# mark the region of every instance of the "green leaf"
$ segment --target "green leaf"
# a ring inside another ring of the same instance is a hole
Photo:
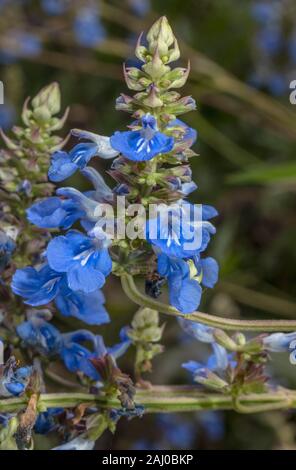
[[[271,184],[284,182],[288,182],[292,181],[296,179],[296,162],[286,162],[279,164],[271,164],[257,165],[241,172],[236,173],[228,177],[227,181],[232,184],[246,184],[250,183],[265,184]]]

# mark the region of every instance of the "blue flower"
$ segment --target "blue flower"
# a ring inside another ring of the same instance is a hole
[[[74,174],[78,170],[82,170],[95,155],[105,159],[113,158],[119,154],[110,146],[110,139],[107,137],[98,135],[90,132],[86,132],[75,129],[71,133],[80,138],[85,138],[91,140],[91,142],[77,144],[70,152],[58,151],[53,154],[51,160],[51,165],[48,172],[49,179],[54,182],[60,182]]]
[[[56,328],[45,319],[50,319],[50,315],[47,315],[42,312],[36,312],[28,318],[28,320],[18,325],[16,329],[17,333],[26,344],[33,347],[42,354],[49,355],[55,355],[59,353],[62,345],[62,336]]]
[[[265,2],[260,1],[255,3],[252,7],[252,14],[255,19],[260,23],[266,25],[274,19],[275,19],[275,15],[277,11],[277,8],[275,8],[275,5],[269,4]]]
[[[216,233],[215,227],[207,220],[217,215],[217,211],[211,206],[204,205],[194,206],[185,201],[182,201],[176,204],[168,206],[163,204],[158,207],[158,213],[156,217],[148,220],[146,227],[146,237],[149,242],[162,252],[170,256],[181,258],[187,258],[197,255],[205,250],[210,240],[211,235]]]
[[[140,17],[142,17],[146,16],[149,12],[151,8],[151,5],[150,0],[129,0],[130,6],[134,13]]]
[[[32,306],[44,305],[52,301],[57,295],[59,289],[59,285],[61,281],[61,274],[53,270],[46,264],[37,269],[30,267],[26,267],[22,269],[18,269],[15,273],[13,277],[11,286],[14,293],[24,298],[24,302]]]
[[[67,282],[70,289],[75,291],[78,290],[88,293],[92,292],[104,285],[106,276],[109,275],[112,269],[112,261],[108,252],[107,248],[98,246],[98,241],[88,237],[79,232],[71,229],[66,235],[57,237],[50,241],[47,248],[47,257],[49,265],[52,269],[59,273],[66,273],[67,277]]]
[[[48,172],[48,176],[51,181],[55,182],[59,182],[69,177],[73,174],[79,169],[83,169],[91,159],[95,156],[97,152],[97,148],[95,144],[89,143],[82,143],[78,144],[68,153],[64,151],[58,151],[53,154],[51,158],[51,165]]]
[[[12,357],[3,365],[0,364],[0,397],[4,397],[19,396],[24,392],[29,381],[32,371],[32,367],[17,367],[17,363],[13,357]],[[0,342],[2,346],[2,342],[0,341]]]
[[[196,130],[190,127],[185,123],[178,119],[176,119],[172,121],[171,120],[167,127],[168,129],[172,129],[176,128],[176,130],[181,129],[182,131],[182,136],[181,138],[176,140],[176,151],[182,150],[186,148],[190,148],[195,142],[197,140],[198,134]]]
[[[174,139],[158,131],[156,120],[152,115],[148,114],[142,118],[142,129],[134,131],[117,132],[110,138],[111,146],[125,157],[134,161],[145,161],[150,160],[157,155],[170,152],[174,146]]]
[[[182,364],[182,367],[192,373],[195,381],[199,377],[207,377],[208,371],[212,372],[216,372],[220,373],[226,370],[229,364],[230,357],[226,356],[226,360],[219,361],[219,355],[218,357],[213,353],[208,359],[206,365],[203,364],[196,361],[191,360],[187,362]]]
[[[90,378],[97,381],[101,379],[100,375],[92,364],[90,359],[101,358],[108,354],[112,356],[114,360],[124,354],[131,343],[129,339],[128,340],[124,337],[118,344],[110,348],[106,348],[102,336],[96,335],[86,330],[79,330],[72,333],[63,334],[63,346],[60,354],[67,368],[72,372],[82,372]],[[92,344],[92,350],[90,350],[81,344],[81,343],[87,342]]]
[[[214,330],[214,328],[199,323],[184,319],[179,317],[178,321],[181,327],[187,334],[204,343],[214,343],[215,341],[213,334]]]
[[[38,269],[30,267],[17,270],[12,281],[12,289],[14,293],[23,297],[25,303],[34,306],[44,305],[54,300],[57,307],[64,316],[73,316],[83,321],[88,324],[94,324],[99,325],[109,321],[109,316],[104,306],[104,297],[101,291],[97,290],[87,294],[81,291],[73,291],[69,288],[66,275],[57,272],[53,270],[46,264]]]
[[[8,44],[7,50],[4,50],[1,48],[7,55],[8,61],[10,57],[12,61],[22,57],[35,57],[39,56],[42,51],[42,45],[38,36],[28,32],[16,29],[12,30],[10,29],[6,36]]]
[[[209,359],[208,364],[206,368],[212,370],[226,370],[231,359],[231,356],[229,356],[225,348],[218,344],[217,344],[213,334],[214,332],[214,328],[181,318],[177,318],[180,325],[185,332],[199,341],[205,343],[211,344],[214,353]],[[189,363],[185,363],[192,368],[194,367],[197,368],[195,361],[189,361]],[[206,367],[198,363],[198,367],[202,370]],[[233,361],[231,364],[233,365]]]
[[[272,73],[268,78],[268,82],[267,84],[268,88],[272,94],[276,96],[280,96],[282,95],[288,90],[289,86],[289,81],[287,77],[278,73]]]
[[[79,10],[75,19],[74,26],[74,31],[76,39],[78,43],[85,47],[94,47],[96,46],[106,39],[106,32],[104,27],[100,20],[97,8],[86,7]]]
[[[68,286],[64,277],[62,284],[61,282],[60,291],[55,299],[55,303],[60,312],[65,316],[72,316],[90,325],[98,325],[108,323],[110,320],[109,315],[105,307],[104,308],[105,298],[101,290],[97,290],[87,294],[81,291],[72,291]]]
[[[90,360],[92,358],[96,355],[94,351],[91,351],[84,346],[79,343],[86,342],[92,342],[95,348],[95,336],[90,332],[86,330],[78,330],[77,332],[69,333],[64,335],[63,347],[60,354],[63,361],[68,370],[74,373],[81,372],[90,378],[97,381],[100,378],[98,373],[92,364]]]
[[[274,333],[263,338],[263,344],[264,348],[268,351],[275,352],[288,352],[291,347],[292,342],[294,342],[294,349],[296,346],[296,332],[291,332],[293,333]]]
[[[197,275],[200,280],[201,284],[209,288],[213,288],[216,283],[217,283],[218,279],[219,268],[218,264],[214,258],[209,257],[202,259],[195,257],[193,259],[195,263],[197,270]]]
[[[8,236],[5,232],[0,231],[0,273],[3,271],[8,264],[11,258],[11,256],[15,249],[16,245],[13,239]]]
[[[34,432],[38,434],[46,434],[56,429],[57,425],[55,418],[55,417],[60,414],[65,410],[62,408],[50,408],[46,411],[38,414],[38,416],[34,426]]]
[[[47,14],[52,15],[54,16],[63,14],[66,11],[67,7],[67,1],[65,0],[42,0],[41,4],[43,9]]]
[[[198,281],[190,278],[190,271],[188,263],[182,259],[169,257],[164,254],[158,255],[158,271],[160,275],[166,277],[168,280],[170,304],[183,313],[190,313],[197,309],[200,302],[202,291],[201,287]]]
[[[28,220],[37,226],[43,228],[56,228],[67,229],[71,227],[74,223],[85,215],[85,212],[79,208],[75,202],[70,199],[62,199],[58,197],[50,197],[34,204],[26,211]]]
[[[281,31],[277,28],[269,28],[267,27],[258,32],[257,37],[257,43],[264,53],[269,54],[267,55],[273,56],[277,54],[279,52],[282,45],[282,38]]]

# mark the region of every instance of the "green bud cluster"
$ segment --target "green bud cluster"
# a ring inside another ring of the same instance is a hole
[[[22,116],[23,126],[14,126],[12,130],[13,136],[11,139],[2,132],[1,134],[7,148],[1,152],[0,157],[1,168],[0,175],[0,187],[9,192],[16,193],[23,180],[28,181],[32,183],[32,196],[43,196],[52,192],[53,186],[47,183],[47,174],[49,159],[51,153],[62,148],[65,142],[61,137],[55,135],[55,132],[60,130],[64,125],[68,115],[68,108],[61,119],[55,116],[60,112],[61,104],[61,99],[59,86],[57,83],[53,83],[45,87],[30,101],[29,97],[25,102],[23,107]]]
[[[151,360],[157,355],[163,352],[163,345],[158,344],[162,337],[164,325],[160,326],[159,323],[159,315],[157,311],[149,308],[141,308],[136,313],[133,319],[131,326],[128,330],[127,334],[132,341],[136,348],[135,373],[138,381],[141,377],[142,373],[150,372],[152,367]]]
[[[147,46],[142,45],[142,34],[139,38],[135,52],[137,58],[143,63],[140,68],[124,66],[124,74],[127,85],[129,89],[137,92],[133,97],[123,94],[118,98],[116,108],[131,113],[134,117],[138,118],[147,113],[151,113],[159,118],[159,125],[166,124],[180,115],[195,109],[195,101],[189,96],[182,98],[180,94],[174,90],[182,87],[186,83],[190,70],[190,65],[186,68],[178,67],[172,69],[169,64],[174,61],[180,59],[180,50],[176,39],[166,17],[162,17],[153,25],[147,35]]]
[[[50,157],[53,152],[62,148],[67,140],[55,135],[64,125],[68,115],[68,108],[60,119],[57,115],[61,110],[61,97],[58,83],[53,83],[43,88],[31,101],[29,97],[25,102],[22,111],[22,126],[13,126],[12,131],[12,137],[8,137],[1,130],[1,135],[7,148],[0,150],[0,194],[1,230],[17,242],[17,249],[14,253],[13,262],[17,265],[29,264],[31,255],[41,250],[46,240],[43,233],[40,237],[36,236],[36,232],[26,220],[25,210],[38,198],[48,196],[53,193],[54,185],[48,182],[47,175]],[[8,281],[12,273],[11,269],[7,269],[4,276]]]

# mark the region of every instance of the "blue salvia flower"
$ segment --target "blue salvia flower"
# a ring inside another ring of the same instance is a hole
[[[55,418],[57,416],[63,412],[65,410],[62,408],[50,408],[46,411],[38,414],[38,416],[34,426],[34,432],[38,434],[46,434],[53,431],[57,428],[57,424]]]
[[[158,257],[158,271],[160,275],[167,278],[168,282],[170,303],[176,308],[183,313],[190,313],[197,309],[200,302],[202,290],[199,282],[190,278],[190,269],[188,263],[182,259],[170,257],[164,254],[160,254]]]
[[[264,348],[268,351],[275,352],[287,352],[292,347],[290,346],[294,341],[295,344],[296,339],[296,332],[291,332],[293,333],[274,333],[263,338],[263,344]],[[296,347],[296,343],[293,347],[295,348]]]
[[[39,311],[33,312],[28,316],[28,320],[19,324],[16,329],[17,333],[22,340],[28,345],[39,351],[42,354],[49,356],[58,354],[62,345],[62,336],[58,329],[47,321],[51,319],[51,313],[45,310],[43,311]]]
[[[113,191],[109,188],[100,174],[93,168],[88,167],[80,172],[92,182],[94,189],[83,193],[74,188],[59,188],[56,192],[57,196],[44,199],[34,204],[26,211],[28,220],[39,227],[44,228],[56,228],[67,229],[71,227],[77,220],[81,220],[83,227],[87,221],[95,223],[99,219],[94,215],[99,202],[111,202],[114,196]]]
[[[146,229],[147,239],[150,243],[162,252],[170,256],[181,258],[189,258],[193,256],[198,255],[206,249],[210,240],[211,235],[215,234],[216,230],[214,226],[209,222],[209,219],[216,216],[217,212],[212,206],[202,205],[201,214],[202,220],[195,220],[196,216],[193,205],[185,201],[180,201],[180,203],[172,205],[160,205],[157,216],[148,220]]]
[[[195,142],[197,140],[198,134],[196,130],[190,127],[185,123],[179,119],[175,119],[168,124],[167,129],[171,131],[173,130],[178,131],[182,130],[181,131],[181,137],[176,138],[175,145],[175,149],[177,152],[191,147]]]
[[[107,353],[104,346],[102,347],[103,342],[98,340],[102,337],[97,337],[92,333],[86,330],[79,330],[75,332],[63,335],[63,345],[60,352],[61,357],[68,370],[74,373],[81,372],[93,380],[97,381],[101,378],[91,362],[90,359],[101,356]],[[89,342],[94,346],[92,351],[83,345],[84,342]]]
[[[66,12],[68,5],[68,1],[66,0],[41,0],[41,4],[44,11],[46,13],[49,15],[57,16],[62,14]]]
[[[93,292],[103,286],[105,282],[105,277],[109,275],[112,269],[112,262],[107,248],[96,239],[87,236],[75,230],[71,230],[64,236],[60,236],[55,238],[49,242],[46,252],[49,265],[52,269],[59,273],[65,273],[67,277],[67,281],[69,288],[75,291],[79,290],[86,293]]]
[[[182,329],[189,335],[201,342],[206,343],[210,343],[210,344],[215,342],[215,339],[213,335],[214,329],[212,327],[195,322],[179,317],[178,321]]]
[[[293,53],[294,33],[295,24],[289,24],[292,19],[289,14],[289,8],[285,8],[282,2],[274,1],[255,1],[251,8],[252,15],[258,26],[254,45],[258,62],[256,70],[251,77],[250,82],[253,86],[265,88],[276,96],[280,96],[289,91],[289,84],[291,80],[289,72],[294,62]],[[281,69],[277,68],[279,63],[282,65]],[[283,55],[286,62],[282,63]]]
[[[97,8],[93,7],[85,7],[80,9],[77,13],[74,23],[74,32],[77,42],[81,45],[85,47],[94,47],[98,45],[106,39],[106,31],[100,19],[99,12]]]
[[[26,211],[28,220],[33,224],[41,228],[53,228],[68,229],[78,220],[82,218],[86,213],[78,207],[75,202],[70,199],[62,199],[58,197],[50,197],[34,204]]]
[[[225,348],[218,344],[217,344],[213,334],[214,332],[214,328],[181,318],[178,318],[178,321],[182,329],[188,334],[196,339],[201,342],[210,344],[212,346],[214,354],[211,357],[211,361],[210,359],[208,365],[212,370],[216,367],[216,370],[226,370],[228,366],[229,362],[229,356]],[[194,367],[196,365],[195,361],[191,361],[186,365]],[[203,370],[206,367],[198,363],[198,367]]]
[[[131,344],[131,340],[125,336],[120,338],[120,342],[112,347],[107,348],[104,343],[102,336],[96,335],[86,330],[79,330],[72,333],[63,334],[63,345],[60,354],[65,366],[72,372],[81,372],[90,378],[97,381],[102,380],[98,372],[91,362],[91,359],[104,358],[107,354],[112,356],[114,360],[123,355]],[[93,348],[90,350],[81,344],[85,342],[91,343]]]
[[[152,115],[148,114],[142,117],[141,123],[142,129],[123,132],[116,131],[111,137],[110,141],[113,148],[127,158],[134,161],[145,161],[150,160],[157,155],[170,152],[174,146],[174,140],[173,138],[162,133],[158,130],[156,120]]]
[[[3,271],[8,264],[14,251],[16,247],[16,245],[13,239],[7,235],[6,236],[6,232],[0,231],[0,273]]]
[[[45,264],[37,269],[30,267],[17,270],[13,277],[11,286],[14,293],[22,297],[25,303],[32,306],[36,306],[45,305],[54,300],[61,313],[65,316],[73,316],[89,324],[101,324],[109,322],[109,316],[104,306],[105,300],[103,293],[98,289],[90,293],[86,293],[82,291],[74,291],[69,288],[66,274],[57,272],[50,268],[48,264]]]
[[[0,339],[0,397],[4,397],[19,396],[24,393],[29,380],[32,373],[32,367],[17,367],[17,364],[14,358],[12,357],[3,365],[3,357],[4,345]]]
[[[136,15],[140,17],[144,17],[150,12],[151,8],[151,4],[150,0],[128,0],[131,8],[132,10]]]
[[[39,56],[42,51],[42,44],[38,36],[28,32],[16,29],[15,30],[11,30],[6,34],[4,44],[0,48],[1,50],[7,58],[8,61],[14,61],[20,58],[25,57],[35,57]],[[4,46],[7,42],[7,47]]]
[[[98,381],[100,377],[97,371],[91,362],[91,359],[101,358],[108,354],[112,356],[114,360],[123,355],[131,344],[131,340],[126,335],[123,330],[120,335],[120,342],[111,347],[107,348],[104,343],[103,338],[87,330],[79,330],[65,334],[61,334],[58,329],[49,322],[51,316],[49,311],[39,311],[30,313],[27,320],[17,326],[17,333],[24,342],[46,356],[54,356],[59,355],[63,361],[67,369],[72,372],[80,372],[92,379]],[[91,344],[93,349],[88,349],[83,343]]]
[[[223,352],[223,357],[216,354],[211,355],[208,359],[206,364],[203,364],[196,361],[191,360],[187,362],[182,364],[182,367],[191,373],[192,373],[194,381],[201,382],[205,379],[209,378],[212,375],[209,373],[215,373],[222,374],[226,370],[228,366],[231,361],[231,355],[225,356]],[[223,351],[220,349],[220,353]]]
[[[280,29],[271,27],[266,27],[258,32],[256,38],[256,42],[258,46],[262,51],[264,53],[270,56],[276,55],[280,50],[282,46],[282,35]]]
[[[51,158],[51,164],[48,173],[49,179],[54,182],[60,182],[74,174],[78,170],[82,170],[95,155],[105,159],[113,158],[119,154],[110,145],[110,139],[105,136],[101,136],[90,132],[86,132],[78,130],[74,130],[72,134],[80,138],[86,138],[92,141],[89,143],[81,143],[76,145],[70,152],[60,151],[55,152]]]
[[[206,258],[197,262],[198,268],[195,276],[192,274],[189,263],[182,259],[174,257],[169,257],[165,254],[158,254],[158,271],[161,276],[167,278],[168,282],[170,303],[176,308],[183,313],[190,313],[197,309],[200,303],[202,291],[201,285],[212,288],[218,280],[218,263],[212,258]]]
[[[256,20],[257,21],[262,24],[265,25],[274,20],[275,18],[275,11],[274,4],[266,2],[267,1],[256,1],[252,6],[251,11],[253,16]]]

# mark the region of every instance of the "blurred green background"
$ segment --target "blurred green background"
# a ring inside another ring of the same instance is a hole
[[[8,130],[18,119],[24,99],[37,93],[40,88],[54,80],[59,82],[62,91],[63,107],[71,106],[67,129],[80,127],[106,136],[128,125],[128,115],[115,111],[115,100],[120,93],[127,91],[122,76],[122,61],[135,62],[133,51],[137,36],[162,14],[167,16],[179,41],[184,65],[190,58],[192,72],[184,93],[193,95],[198,105],[197,111],[184,116],[184,120],[200,133],[194,150],[200,155],[192,159],[193,177],[200,188],[192,195],[192,201],[213,204],[220,214],[216,222],[218,231],[208,253],[220,260],[220,281],[215,289],[204,293],[201,310],[223,316],[250,318],[296,318],[296,287],[295,283],[296,243],[296,107],[289,102],[291,80],[296,79],[296,6],[293,0],[245,1],[229,0],[128,0],[100,1],[94,0],[0,1],[0,77],[5,87],[5,104],[0,106],[0,125]],[[122,420],[114,436],[107,434],[99,441],[98,448],[117,449],[256,449],[295,448],[295,413],[277,412],[247,416],[228,412],[215,414],[202,412],[197,414],[162,416],[148,416],[130,421]],[[188,383],[190,379],[181,368],[181,363],[188,359],[203,360],[208,352],[201,344],[184,337],[175,321],[165,317],[166,325],[163,342],[167,350],[154,361],[154,371],[148,379],[157,384]],[[108,307],[113,323],[97,329],[110,343],[116,339],[120,327],[130,322],[136,307],[125,298],[116,279],[110,279],[105,288]],[[269,371],[272,379],[296,389],[296,368],[289,364],[288,354],[275,357]],[[65,329],[83,325],[58,317],[59,326]],[[123,370],[132,371],[132,354],[120,362]],[[39,446],[48,447],[47,439],[55,440],[55,436],[40,438]],[[76,176],[69,182],[84,188],[85,183]],[[98,169],[103,172],[104,164],[98,160]],[[55,390],[57,386],[53,381],[50,389]]]

